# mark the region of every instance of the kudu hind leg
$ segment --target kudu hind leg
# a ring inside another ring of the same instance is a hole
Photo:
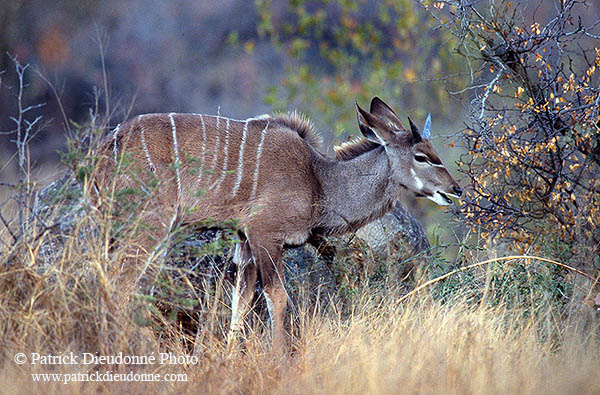
[[[284,325],[285,312],[287,304],[287,294],[284,284],[284,277],[281,258],[282,252],[281,246],[277,246],[271,245],[271,249],[262,244],[255,253],[255,258],[257,258],[257,265],[260,271],[263,288],[263,295],[266,301],[268,311],[270,318],[272,338],[272,349],[277,352],[285,351],[286,343]]]
[[[253,258],[249,242],[243,237],[242,241],[236,245],[234,256],[234,261],[237,267],[237,274],[232,289],[231,314],[230,330],[228,336],[228,343],[230,346],[236,338],[238,333],[242,329],[246,315],[250,309],[257,278],[257,270]]]
[[[287,304],[287,294],[283,285],[279,279],[271,279],[268,285],[264,287],[263,295],[267,303],[267,308],[270,316],[272,339],[272,347],[274,351],[279,352],[284,351],[286,346],[285,332],[284,327],[285,311]]]

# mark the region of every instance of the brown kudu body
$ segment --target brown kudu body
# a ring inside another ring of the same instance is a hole
[[[442,204],[451,204],[450,196],[460,196],[461,189],[441,163],[428,139],[429,126],[421,136],[411,120],[411,130],[406,129],[395,113],[378,98],[373,98],[369,113],[356,105],[360,129],[364,137],[336,148],[336,158],[331,158],[322,152],[319,138],[308,121],[296,115],[266,116],[239,121],[219,116],[188,114],[151,114],[139,116],[116,128],[104,146],[95,183],[99,190],[112,182],[118,166],[124,156],[144,174],[152,175],[161,181],[158,193],[140,214],[145,221],[152,225],[153,235],[140,247],[150,255],[156,243],[166,237],[175,224],[199,224],[209,219],[215,222],[237,220],[241,242],[237,245],[234,260],[240,269],[232,297],[231,334],[236,334],[249,307],[259,273],[270,316],[274,347],[281,349],[285,342],[283,325],[287,296],[284,286],[281,256],[284,245],[301,245],[311,236],[338,234],[351,231],[391,210],[403,190],[407,189]],[[123,187],[140,183],[129,176],[120,176],[118,184]]]

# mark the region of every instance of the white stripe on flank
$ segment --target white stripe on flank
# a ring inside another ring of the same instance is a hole
[[[177,189],[178,193],[177,198],[179,200],[181,196],[181,187],[180,168],[179,170],[180,164],[177,139],[175,122],[173,117],[174,113],[170,113],[169,116],[172,128],[173,144],[174,151],[175,155],[175,165],[174,163],[176,173],[177,183]]]
[[[202,148],[201,161],[201,169],[200,174],[201,176],[203,169],[204,171],[205,159],[206,143],[207,139],[206,130],[204,119],[202,115],[200,115],[202,130],[202,145],[201,150]]]
[[[244,124],[242,138],[241,140],[239,156],[237,170],[237,178],[232,193],[232,197],[235,196],[241,184],[243,172],[243,161],[244,151],[248,129],[248,124],[251,119],[247,119]]]
[[[139,126],[140,124],[141,136],[141,141],[144,153],[145,153],[150,169],[150,171],[154,173],[156,172],[156,168],[151,159],[145,137],[145,133],[143,125],[141,122],[143,116],[141,114],[138,118]]]
[[[113,133],[113,147],[114,157],[115,165],[117,162],[117,141],[118,133],[120,128],[120,124],[118,124]]]
[[[199,166],[197,182],[199,184],[201,181],[204,174],[205,159],[206,153],[206,145],[207,139],[205,122],[202,114],[193,114],[199,116],[201,121],[202,137],[201,155],[200,166]]]
[[[229,132],[230,120],[229,118],[226,119],[225,142],[224,148],[225,156],[223,164],[223,172],[227,170],[229,151],[228,153],[229,136],[230,138]],[[225,174],[225,172],[223,175],[224,178]]]
[[[218,188],[225,178],[227,174],[228,159],[229,153],[228,151],[229,147],[229,137],[230,137],[229,133],[230,119],[226,118],[225,141],[223,150],[225,155],[222,166],[222,173],[219,179],[215,182],[211,188]]]
[[[216,164],[218,156],[219,151],[220,139],[219,127],[220,121],[221,116],[216,116],[216,127],[215,125],[216,133],[216,143],[214,149],[214,154],[211,166],[211,170],[216,173]]]
[[[262,148],[268,127],[270,126],[268,121],[265,127],[261,133],[261,138],[257,148],[256,165],[253,177],[253,185],[250,200],[253,201],[255,197],[258,184],[259,173],[260,161],[262,152]]]

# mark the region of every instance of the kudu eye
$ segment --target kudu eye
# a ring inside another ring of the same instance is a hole
[[[428,161],[427,157],[426,156],[417,154],[416,156],[415,154],[415,160],[420,163],[427,163]]]

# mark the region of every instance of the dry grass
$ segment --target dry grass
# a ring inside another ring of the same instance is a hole
[[[16,388],[20,394],[27,391],[48,393],[109,392],[127,389],[134,392],[157,391],[219,393],[513,393],[596,393],[600,391],[598,343],[573,328],[564,331],[557,350],[556,344],[540,343],[533,325],[522,325],[503,310],[473,309],[461,303],[443,307],[430,300],[412,304],[396,311],[391,311],[385,307],[368,307],[346,320],[339,320],[334,315],[306,317],[292,355],[279,358],[266,351],[261,335],[252,335],[246,339],[243,351],[223,352],[221,343],[207,344],[208,350],[197,365],[172,367],[166,370],[188,374],[188,382],[175,384],[157,383],[112,383],[32,384],[29,373],[40,368],[17,368],[7,358],[0,374],[2,388]],[[139,351],[149,353],[155,346]],[[154,366],[141,371],[157,371]]]
[[[233,351],[226,348],[222,338],[227,326],[228,295],[213,291],[222,285],[217,284],[203,294],[201,326],[204,330],[198,364],[183,365],[109,366],[64,366],[16,365],[12,358],[17,352],[49,354],[90,352],[105,355],[150,355],[168,351],[176,355],[191,355],[190,334],[152,308],[154,304],[139,298],[140,288],[130,286],[141,273],[119,268],[119,251],[105,251],[100,235],[97,246],[85,246],[72,239],[56,263],[42,270],[36,255],[43,236],[28,245],[15,246],[16,259],[4,260],[0,274],[0,327],[1,341],[0,387],[4,393],[145,393],[149,392],[252,393],[559,393],[600,393],[600,361],[597,317],[580,309],[559,321],[541,322],[523,317],[523,311],[468,303],[459,297],[442,304],[425,291],[399,305],[392,303],[395,295],[373,297],[367,285],[356,295],[354,304],[345,311],[337,310],[338,297],[314,307],[301,303],[293,309],[291,353],[280,357],[269,352],[266,326],[255,318],[240,344]],[[117,372],[128,373],[131,369],[145,373],[186,373],[188,381],[179,383],[33,383],[31,373]],[[144,325],[143,318],[153,325]],[[550,310],[548,316],[557,317]]]
[[[572,301],[570,306],[548,303],[543,305],[500,303],[495,307],[476,301],[455,283],[452,297],[439,298],[435,287],[425,288],[402,303],[391,279],[387,288],[376,288],[366,279],[357,279],[350,297],[347,292],[332,293],[313,305],[301,296],[289,312],[290,353],[282,356],[269,352],[268,329],[260,312],[252,316],[240,343],[229,349],[224,340],[228,325],[229,296],[221,275],[193,289],[184,270],[172,270],[170,280],[157,276],[163,269],[160,255],[147,267],[128,267],[129,242],[110,243],[117,224],[109,217],[89,212],[81,214],[72,226],[70,237],[61,238],[55,254],[48,258],[47,245],[54,240],[60,227],[45,231],[34,220],[25,239],[0,250],[0,393],[154,393],[158,392],[243,393],[565,393],[600,393],[600,333],[597,313]],[[187,323],[169,313],[174,309],[185,310],[185,306],[173,299],[182,295],[197,300],[195,325],[201,329],[197,347],[198,364],[173,365],[157,363],[139,366],[114,365],[17,365],[14,360],[15,353],[66,354],[132,355],[145,356],[167,352],[177,356],[193,355],[195,334]],[[97,373],[171,373],[187,375],[186,382],[79,382],[64,384],[64,375],[55,382],[34,382],[32,373]],[[64,200],[44,215],[47,225],[64,215]],[[118,233],[133,240],[138,225],[133,221]]]
[[[183,393],[385,393],[600,393],[600,333],[597,313],[573,301],[569,307],[551,303],[536,306],[533,298],[528,306],[501,302],[494,307],[473,300],[472,283],[469,295],[455,282],[453,296],[440,298],[433,286],[398,304],[400,283],[376,288],[366,279],[358,279],[351,293],[339,291],[312,305],[302,296],[289,312],[290,353],[282,356],[270,352],[267,326],[262,322],[264,314],[253,315],[240,343],[229,349],[224,342],[229,317],[229,296],[221,275],[194,288],[183,269],[169,271],[176,274],[170,281],[156,275],[164,271],[159,253],[149,266],[131,268],[129,255],[139,222],[120,224],[113,218],[88,212],[81,214],[72,226],[70,237],[55,239],[60,227],[45,229],[33,220],[26,237],[0,251],[0,393]],[[132,355],[145,356],[168,352],[178,356],[192,355],[195,336],[188,323],[171,315],[172,309],[186,310],[174,297],[183,295],[198,301],[194,313],[200,333],[197,344],[198,363],[185,365],[153,364],[138,366],[112,365],[17,365],[14,360],[15,353],[66,354]],[[64,377],[55,382],[34,382],[32,373],[127,373],[187,374],[186,382],[79,382],[63,384]],[[47,225],[63,215],[64,201],[44,214]],[[53,241],[57,247],[49,259],[47,246]],[[111,243],[117,228],[121,243]]]

